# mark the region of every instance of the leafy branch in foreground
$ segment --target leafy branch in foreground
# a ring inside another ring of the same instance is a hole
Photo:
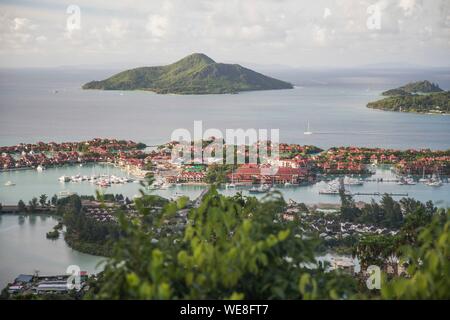
[[[141,209],[143,214],[141,218],[130,221],[122,217],[121,224],[126,234],[117,244],[114,255],[107,265],[99,281],[90,293],[90,298],[109,299],[287,299],[312,298],[342,298],[348,296],[349,289],[354,287],[355,281],[332,272],[325,275],[324,268],[312,269],[305,268],[307,264],[315,265],[314,252],[314,243],[309,240],[302,239],[302,235],[298,233],[295,223],[283,221],[280,214],[286,206],[282,198],[272,195],[263,201],[238,195],[234,197],[226,197],[218,194],[213,188],[204,198],[199,207],[189,209],[187,225],[182,232],[168,232],[168,222],[181,211],[185,211],[186,202],[168,203],[160,213],[154,213]],[[341,285],[332,290],[327,285],[336,281],[325,281],[325,277],[343,281]],[[147,215],[154,215],[150,226],[144,221],[150,221]]]

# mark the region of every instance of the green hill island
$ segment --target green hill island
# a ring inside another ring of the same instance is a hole
[[[438,114],[450,114],[450,91],[444,91],[437,85],[426,80],[424,81],[410,83],[398,88],[389,90],[382,93],[383,96],[387,96],[386,98],[366,104],[368,108],[379,109],[388,111],[407,112]]]
[[[289,89],[293,89],[292,84],[272,78],[243,67],[237,64],[231,64],[217,63],[213,60],[204,54],[198,53],[194,53],[172,64],[164,66],[147,67],[143,67],[127,70],[119,73],[107,79],[99,81],[92,81],[83,85],[82,89],[119,90],[146,90],[155,92],[161,94],[216,94],[237,93],[243,91]]]

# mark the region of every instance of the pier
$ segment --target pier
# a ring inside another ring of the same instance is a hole
[[[390,193],[382,192],[384,193],[377,192],[371,193],[358,192],[350,194],[353,196],[360,196],[358,195],[367,196],[382,196],[385,194],[389,195],[390,196],[399,196],[404,197],[408,196],[408,193]]]

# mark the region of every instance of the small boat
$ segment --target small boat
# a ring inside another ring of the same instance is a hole
[[[402,178],[396,183],[399,185],[416,185],[416,182],[411,178]]]
[[[347,176],[345,176],[343,180],[343,184],[346,185],[363,185],[363,180],[349,177]]]
[[[338,179],[334,180],[329,183],[328,184],[326,189],[323,189],[319,190],[319,194],[328,195],[339,195],[340,193],[340,188],[342,187]],[[349,190],[345,190],[344,188],[344,194],[347,195],[351,195],[351,193]]]
[[[304,135],[312,135],[312,132],[310,130],[310,124],[308,120],[307,125],[307,129],[304,133]]]
[[[15,183],[11,182],[12,181],[8,181],[3,185],[8,186],[15,186]]]
[[[438,180],[434,180],[436,181],[431,181],[425,184],[432,187],[439,187],[443,185],[442,181]]]
[[[266,193],[270,191],[271,190],[271,186],[267,185],[262,185],[259,187],[252,187],[249,191],[250,194],[255,194]]]
[[[71,178],[67,176],[61,176],[58,180],[61,182],[69,182]]]
[[[43,172],[41,171],[45,170],[45,167],[41,165],[38,165],[36,168],[36,170],[39,172]]]
[[[426,185],[430,187],[441,187],[442,185],[442,180],[438,178],[434,177],[434,178],[427,182]]]
[[[228,189],[231,189],[236,188],[236,185],[233,183],[228,183],[224,186]]]

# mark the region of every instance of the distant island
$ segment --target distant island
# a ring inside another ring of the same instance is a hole
[[[382,95],[388,97],[377,101],[368,103],[366,107],[370,108],[384,110],[388,111],[407,112],[438,114],[450,114],[450,91],[444,91],[437,85],[426,80],[424,81],[409,83],[403,86],[383,92]]]
[[[204,54],[198,53],[194,53],[172,64],[164,66],[147,67],[143,67],[127,70],[119,73],[107,79],[99,81],[92,81],[83,85],[82,89],[119,90],[147,90],[162,94],[214,94],[237,93],[243,91],[289,89],[293,89],[292,84],[266,76],[236,64],[228,64],[218,63]]]

